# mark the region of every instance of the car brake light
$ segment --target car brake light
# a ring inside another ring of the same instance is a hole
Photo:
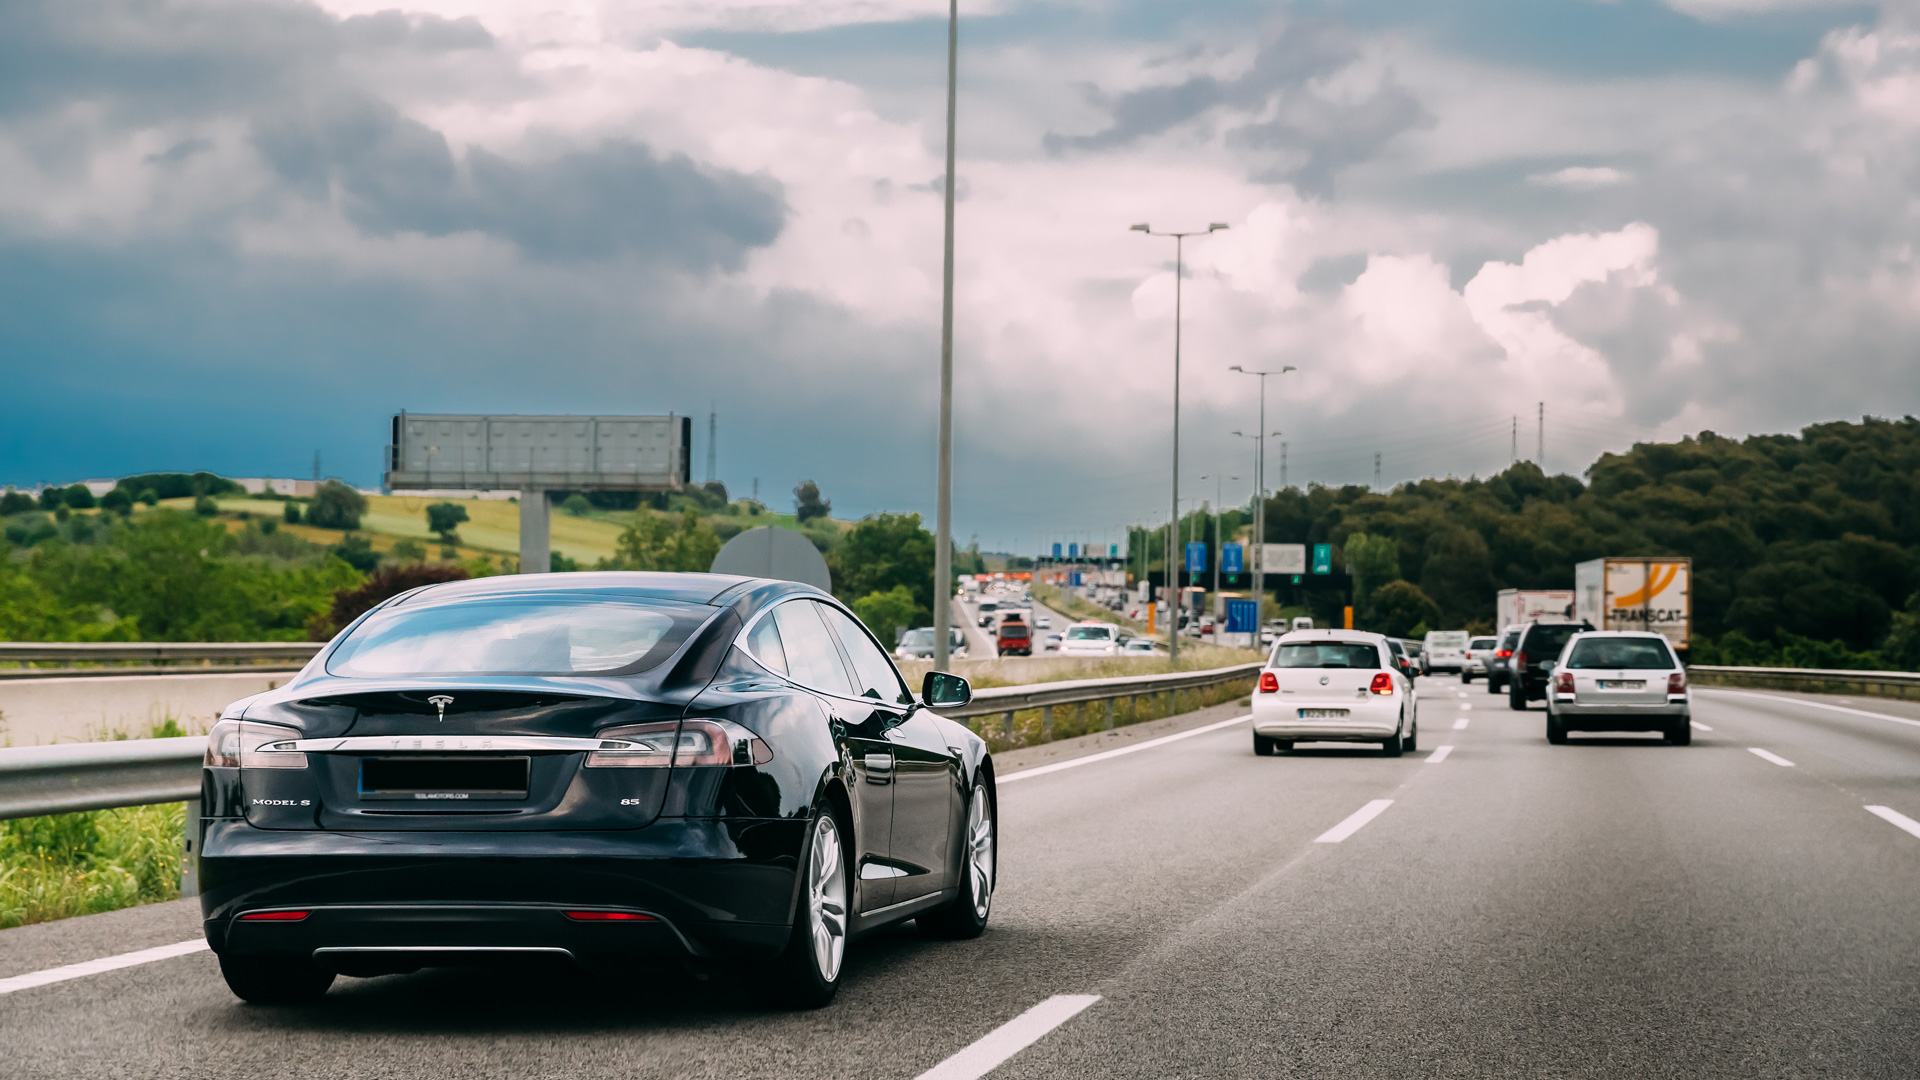
[[[1524,669],[1528,664],[1527,654],[1523,651],[1515,651],[1513,661],[1513,667],[1517,669]]]
[[[292,727],[233,719],[222,719],[209,732],[207,746],[203,756],[203,765],[210,767],[241,768],[280,768],[303,769],[308,767],[307,754],[288,748],[299,739],[300,733]]]
[[[563,913],[570,919],[578,921],[656,921],[654,916],[642,913],[621,911],[567,911]]]
[[[773,756],[767,744],[747,730],[723,721],[691,718],[683,722],[668,721],[611,728],[600,732],[601,748],[587,754],[586,767],[646,767],[766,764]]]
[[[1561,694],[1570,695],[1575,694],[1575,687],[1574,678],[1571,672],[1560,672],[1555,676],[1556,692]]]
[[[1496,658],[1509,658],[1513,655],[1511,650],[1503,649],[1499,649],[1494,654]]]
[[[1259,677],[1258,693],[1274,693],[1278,692],[1277,678],[1272,671],[1263,671]]]
[[[262,911],[243,914],[238,918],[243,921],[299,921],[304,919],[309,915],[309,911]]]
[[[1369,688],[1372,693],[1380,695],[1391,695],[1394,691],[1394,684],[1391,675],[1385,672],[1380,672],[1373,677]]]
[[[1674,695],[1685,694],[1687,687],[1685,672],[1677,671],[1670,674],[1668,682],[1668,695]]]

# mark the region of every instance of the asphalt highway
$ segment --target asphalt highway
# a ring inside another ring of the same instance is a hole
[[[1515,714],[1478,687],[1421,679],[1420,751],[1392,761],[1371,750],[1329,748],[1257,758],[1235,704],[1167,722],[1131,741],[1105,735],[1021,780],[1035,758],[1002,759],[1002,880],[989,933],[975,942],[929,943],[907,928],[856,944],[837,1003],[809,1014],[759,1012],[732,981],[635,972],[630,979],[465,971],[340,982],[318,1007],[244,1007],[229,995],[204,951],[0,995],[0,1073],[10,1077],[921,1077],[1438,1077],[1914,1077],[1920,1069],[1920,835],[1920,712],[1899,702],[1697,691],[1695,744],[1679,749],[1646,737],[1581,737],[1549,747],[1540,710]],[[0,987],[6,977],[192,938],[195,915],[188,901],[0,933]]]

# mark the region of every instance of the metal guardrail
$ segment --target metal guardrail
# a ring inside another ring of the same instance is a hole
[[[0,680],[146,675],[269,672],[299,671],[326,644],[317,642],[83,642],[0,642],[0,664],[60,663],[60,667],[0,667]]]
[[[1920,672],[1784,668],[1704,665],[1688,665],[1688,675],[1694,682],[1706,685],[1744,686],[1810,692],[1849,692],[1892,697],[1920,697]]]
[[[199,798],[202,757],[208,741],[204,735],[172,738],[0,748],[0,819],[191,800]]]
[[[1254,677],[1264,664],[1257,661],[1219,669],[1100,679],[1072,680],[975,690],[970,705],[955,709],[941,709],[942,716],[963,718],[998,714],[1022,710],[1204,688]]]

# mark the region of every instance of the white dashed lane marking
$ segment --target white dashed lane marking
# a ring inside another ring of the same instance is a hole
[[[1748,747],[1749,751],[1762,759],[1782,767],[1794,767],[1795,763],[1762,748],[1754,747]]]
[[[916,1080],[978,1080],[1099,1000],[1099,995],[1056,995],[1045,1000],[994,1030],[919,1076]]]
[[[1371,801],[1328,831],[1316,838],[1315,843],[1340,843],[1351,836],[1392,805],[1393,799],[1377,799]]]

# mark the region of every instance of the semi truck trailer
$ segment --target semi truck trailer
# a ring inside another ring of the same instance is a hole
[[[1575,616],[1575,592],[1571,590],[1528,590],[1507,589],[1497,592],[1494,629],[1496,633],[1511,625],[1538,620],[1572,620]]]
[[[1575,566],[1575,616],[1602,630],[1641,630],[1662,633],[1674,649],[1684,652],[1688,647],[1690,628],[1690,559],[1679,555],[1629,558],[1599,558],[1580,563]]]

